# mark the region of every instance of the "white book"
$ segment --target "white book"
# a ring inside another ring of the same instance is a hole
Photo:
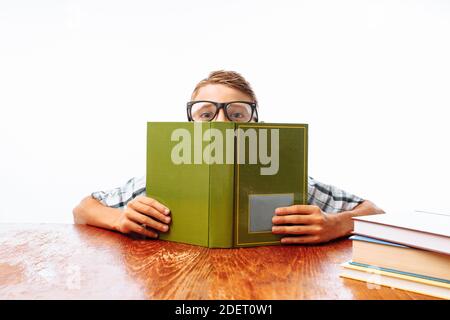
[[[450,255],[450,215],[423,211],[416,211],[408,214],[395,214],[391,213],[357,217],[354,217],[354,234],[365,236],[418,248],[442,253]]]

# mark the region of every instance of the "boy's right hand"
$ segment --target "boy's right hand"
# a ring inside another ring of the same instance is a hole
[[[114,230],[127,234],[132,232],[153,238],[158,238],[158,231],[165,232],[169,231],[169,224],[171,220],[169,209],[154,199],[144,196],[139,196],[129,202],[126,207],[117,220],[114,226]]]

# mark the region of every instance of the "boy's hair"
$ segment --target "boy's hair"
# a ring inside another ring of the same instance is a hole
[[[257,103],[256,96],[248,81],[240,74],[234,71],[217,70],[210,73],[208,77],[200,81],[196,86],[192,94],[192,98],[196,95],[199,89],[209,84],[221,84],[238,90],[250,96],[253,102]]]

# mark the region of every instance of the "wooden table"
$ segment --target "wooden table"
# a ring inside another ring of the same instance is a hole
[[[109,231],[87,226],[58,224],[0,224],[0,299],[432,299],[430,297],[405,291],[382,287],[370,289],[365,283],[338,277],[339,264],[351,258],[351,240],[343,240],[316,246],[273,246],[232,249],[212,249],[158,240],[141,240]]]

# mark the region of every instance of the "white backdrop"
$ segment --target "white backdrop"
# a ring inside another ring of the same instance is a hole
[[[145,143],[146,121],[185,121],[185,105],[195,84],[213,70],[226,69],[240,71],[252,84],[260,101],[260,119],[268,122],[300,122],[310,124],[310,175],[318,180],[338,186],[373,201],[389,211],[398,212],[412,208],[449,208],[450,154],[449,148],[450,64],[450,1],[347,1],[301,1],[223,0],[119,1],[1,0],[0,5],[0,222],[72,222],[72,207],[90,192],[120,185],[133,176],[145,174]]]

